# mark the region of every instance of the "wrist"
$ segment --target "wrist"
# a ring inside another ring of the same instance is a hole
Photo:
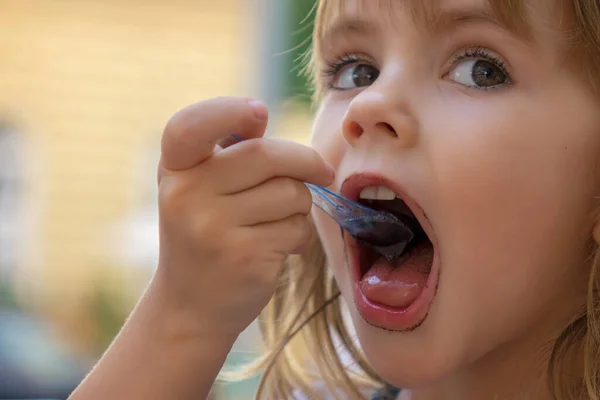
[[[155,332],[163,340],[179,343],[190,342],[200,342],[205,345],[209,343],[215,346],[215,350],[220,349],[228,352],[236,341],[240,333],[223,327],[213,318],[183,302],[175,298],[159,276],[155,276],[138,305],[146,325],[143,329]]]
[[[191,399],[206,398],[234,343],[237,335],[226,335],[216,330],[209,324],[198,323],[198,319],[173,306],[167,292],[163,291],[160,284],[153,282],[147,289],[135,308],[122,330],[98,364],[74,395],[72,399],[143,399],[147,398],[164,399]]]

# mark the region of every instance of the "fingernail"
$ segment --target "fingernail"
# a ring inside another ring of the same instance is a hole
[[[262,101],[253,99],[249,99],[248,104],[252,107],[255,117],[259,120],[266,120],[268,116],[268,109],[266,105]]]

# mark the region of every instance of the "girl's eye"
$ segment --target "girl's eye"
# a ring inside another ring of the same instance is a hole
[[[371,65],[365,64],[350,64],[340,70],[331,85],[332,88],[340,90],[347,90],[359,87],[364,87],[372,85],[379,76],[379,70]]]
[[[485,59],[465,59],[456,64],[449,74],[449,78],[454,81],[468,87],[472,87],[480,89],[490,89],[510,83],[509,76],[501,64],[497,61]]]

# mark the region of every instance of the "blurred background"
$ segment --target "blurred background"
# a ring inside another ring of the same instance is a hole
[[[109,344],[153,274],[158,254],[156,170],[162,129],[172,113],[193,102],[216,96],[248,96],[263,99],[271,108],[271,122],[268,134],[306,143],[309,138],[312,114],[305,80],[297,74],[296,61],[310,42],[312,0],[0,0],[0,399],[25,398],[65,399]],[[240,338],[227,364],[232,367],[252,357],[259,340],[253,326]],[[252,399],[256,378],[245,382],[215,388],[214,400]]]

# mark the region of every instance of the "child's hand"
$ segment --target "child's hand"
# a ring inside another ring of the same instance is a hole
[[[159,169],[160,255],[158,270],[153,283],[160,287],[161,295],[172,312],[183,317],[191,328],[235,337],[253,321],[267,304],[275,289],[277,275],[287,254],[299,251],[309,240],[311,233],[307,217],[312,207],[311,194],[303,182],[329,186],[333,182],[334,173],[314,150],[295,142],[262,138],[267,122],[267,112],[265,106],[242,99],[220,98],[193,105],[177,113],[167,125],[162,142],[162,157]],[[219,146],[234,133],[248,140],[223,149]]]

